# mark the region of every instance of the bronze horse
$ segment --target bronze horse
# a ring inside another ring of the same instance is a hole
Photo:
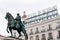
[[[19,38],[21,36],[21,32],[23,32],[25,37],[25,40],[28,40],[28,36],[25,29],[25,26],[22,24],[21,23],[19,28],[16,28],[16,24],[15,20],[12,15],[8,12],[7,14],[6,12],[6,15],[5,20],[6,18],[8,22],[7,31],[9,33],[10,30],[11,34],[12,37],[12,29],[14,30],[18,30],[17,31],[19,34]],[[8,30],[9,28],[9,31]]]

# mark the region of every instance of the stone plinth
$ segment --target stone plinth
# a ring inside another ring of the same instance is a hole
[[[2,39],[5,40],[24,40],[22,39]]]
[[[14,38],[10,37],[6,37],[2,39],[5,40],[22,40],[24,39],[18,38]]]

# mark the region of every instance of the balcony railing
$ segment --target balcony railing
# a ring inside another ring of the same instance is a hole
[[[43,32],[47,32],[44,30],[40,31]]]
[[[47,39],[50,40],[54,40],[52,39]]]
[[[48,40],[53,40],[53,38],[54,37],[50,36],[49,35]]]
[[[33,35],[35,33],[32,32],[28,35]]]
[[[39,33],[39,31],[36,31],[35,34]]]
[[[58,27],[55,28],[58,29],[60,28],[60,27],[59,25]]]
[[[41,40],[46,40],[46,38],[41,38]]]
[[[49,28],[48,30],[47,28],[47,31],[51,31],[52,29],[53,28]]]

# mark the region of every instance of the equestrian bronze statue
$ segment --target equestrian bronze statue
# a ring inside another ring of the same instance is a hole
[[[20,17],[18,12],[16,19],[15,17],[15,20],[12,15],[8,12],[7,11],[5,19],[8,21],[7,28],[7,30],[8,34],[10,30],[11,35],[12,37],[12,29],[17,31],[19,35],[18,37],[22,36],[21,35],[21,32],[23,32],[25,37],[25,40],[28,40],[28,36],[26,32],[25,27],[21,20],[21,15]],[[9,30],[8,31],[8,29],[9,29]]]

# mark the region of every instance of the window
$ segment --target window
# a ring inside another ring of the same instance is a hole
[[[46,40],[45,35],[46,34],[42,34],[42,36],[41,40]]]
[[[51,26],[49,23],[49,28],[50,30]]]
[[[36,40],[39,40],[39,35],[36,35]]]
[[[50,36],[48,37],[52,37],[52,33],[47,34]]]
[[[56,15],[57,16],[59,16],[57,12]]]
[[[58,31],[59,36],[60,38],[60,31]]]
[[[57,24],[60,24],[60,21],[58,21]]]
[[[41,17],[40,21],[43,21]]]
[[[45,32],[46,31],[44,26],[42,26],[42,28],[41,32]]]
[[[48,18],[49,19],[51,19],[50,15]]]
[[[44,28],[44,26],[41,27]]]
[[[46,15],[48,14],[44,14],[44,17],[48,16]]]
[[[32,33],[32,28],[31,31]]]
[[[53,39],[52,34],[53,33],[49,33],[48,36],[48,40],[52,40]]]
[[[37,20],[35,20],[35,23],[37,23]]]
[[[40,18],[42,18],[42,15],[40,15]]]
[[[47,25],[49,26],[48,31],[51,30],[52,30],[51,25],[52,24]]]
[[[45,38],[45,34],[42,34],[42,37]]]
[[[44,16],[44,20],[47,20],[46,16],[45,18]]]
[[[32,28],[30,31],[30,35],[33,34]]]
[[[36,28],[36,32],[34,33],[39,33],[38,28]]]
[[[33,40],[33,36],[32,37],[31,35],[30,40]]]
[[[38,28],[36,28],[36,31],[38,31]]]
[[[60,28],[60,21],[57,22],[57,27],[55,28]]]
[[[38,15],[36,18],[37,19],[39,19]]]
[[[48,12],[48,16],[52,15],[51,11],[49,14]]]

